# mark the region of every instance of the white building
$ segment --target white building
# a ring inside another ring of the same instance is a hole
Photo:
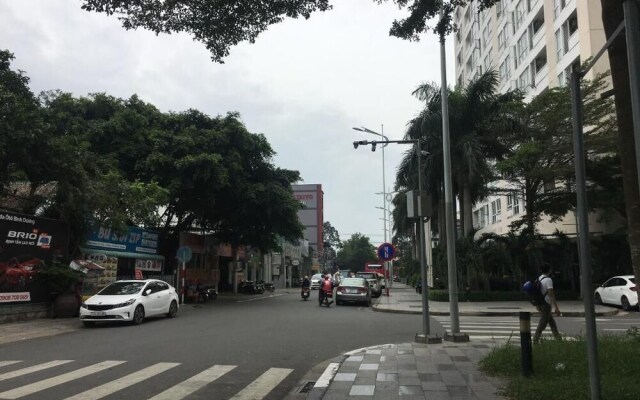
[[[463,86],[490,68],[499,72],[499,91],[503,93],[513,89],[520,89],[526,93],[525,100],[529,100],[547,88],[567,84],[573,64],[582,62],[596,54],[606,42],[602,21],[600,0],[502,0],[490,9],[480,12],[477,1],[456,9],[453,20],[460,30],[454,35],[454,48],[456,85]],[[477,235],[489,232],[504,234],[509,232],[509,223],[523,216],[525,211],[522,196],[514,195],[492,196],[474,205],[473,225],[479,229]],[[556,229],[569,235],[576,235],[576,220],[573,214],[568,214],[560,222],[550,223],[546,217],[536,226],[541,234],[552,234]],[[610,233],[619,226],[618,222],[600,221],[597,215],[589,215],[590,231],[594,233]],[[604,55],[585,77],[591,80],[595,74],[609,70],[608,56]],[[509,189],[505,182],[494,182],[497,187]]]

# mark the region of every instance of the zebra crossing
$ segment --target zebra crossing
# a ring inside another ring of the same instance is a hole
[[[55,360],[33,365],[26,365],[28,361],[18,360],[0,360],[0,399],[18,399],[28,396],[39,395],[48,400],[57,399],[55,389],[63,384],[82,379],[106,370],[117,370],[117,366],[124,366],[128,361],[106,360],[90,365],[79,365],[80,362],[72,360]],[[173,369],[179,369],[182,363],[168,362],[159,362],[106,382],[100,382],[94,387],[65,398],[65,400],[98,400],[122,391]],[[150,400],[178,400],[185,399],[237,368],[237,365],[214,365],[170,387],[158,387],[154,384],[146,398]],[[259,400],[264,398],[293,372],[293,369],[281,368],[270,368],[227,400]],[[27,377],[31,374],[55,371],[58,366],[70,366],[75,367],[74,363],[78,364],[76,369],[39,380],[33,381],[14,388],[11,384],[12,380]],[[207,398],[218,398],[213,395]]]
[[[471,316],[465,316],[460,318],[459,323],[460,331],[465,333],[471,337],[479,339],[490,339],[501,338],[518,337],[519,333],[519,321],[517,317],[503,317]],[[451,329],[450,316],[435,316],[434,319],[441,324],[443,328],[450,332]]]

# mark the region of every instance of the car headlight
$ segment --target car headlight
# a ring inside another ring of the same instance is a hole
[[[87,307],[86,303],[82,302],[80,307],[84,309],[88,309],[88,305]]]
[[[119,308],[129,306],[135,303],[136,299],[131,299],[127,301],[126,302],[114,305],[114,308]]]

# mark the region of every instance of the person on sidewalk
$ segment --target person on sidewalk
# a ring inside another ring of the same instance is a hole
[[[560,311],[557,303],[551,275],[553,274],[553,269],[551,265],[545,262],[541,267],[542,273],[537,280],[540,282],[540,288],[541,292],[545,298],[545,303],[537,307],[537,308],[541,315],[536,331],[533,338],[533,343],[539,343],[541,335],[548,324],[554,336],[557,340],[561,340],[561,336],[558,331],[557,326],[552,314],[552,306],[556,315],[560,317]]]

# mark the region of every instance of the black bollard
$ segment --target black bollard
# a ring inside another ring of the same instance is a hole
[[[523,376],[528,378],[532,373],[532,352],[531,329],[531,312],[519,312],[520,333],[521,349],[521,364]]]

